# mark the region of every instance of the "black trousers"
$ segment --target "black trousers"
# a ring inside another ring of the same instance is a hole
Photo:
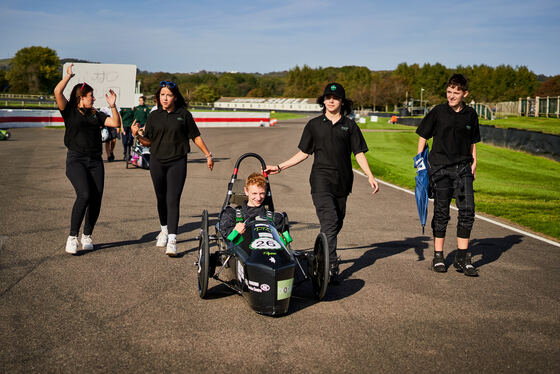
[[[76,192],[76,199],[72,209],[70,229],[70,235],[77,236],[82,222],[85,215],[85,220],[83,233],[86,235],[91,235],[97,220],[99,216],[104,186],[104,168],[101,156],[90,156],[69,150],[68,149],[66,163],[66,174]]]
[[[331,193],[325,192],[321,192],[317,193],[312,193],[312,199],[315,206],[317,216],[319,220],[321,228],[321,232],[325,233],[328,241],[329,251],[331,260],[335,260],[337,257],[336,248],[337,250],[337,236],[342,228],[344,219],[346,212],[346,208],[347,196],[342,197],[336,196]]]
[[[168,226],[168,233],[173,234],[177,234],[178,223],[179,219],[180,200],[186,177],[186,157],[166,162],[162,162],[152,157],[150,165],[150,172],[157,200],[157,207],[160,224]]]
[[[121,137],[122,142],[123,146],[123,155],[126,156],[126,147],[131,146],[133,142],[134,136],[133,138],[132,132],[130,127],[126,127],[128,128],[124,128],[126,135],[124,133]]]
[[[449,212],[449,208],[452,198],[455,197],[456,201],[456,205],[459,211],[457,229],[457,237],[462,238],[469,238],[473,226],[475,215],[475,209],[473,183],[474,177],[473,177],[470,163],[463,163],[455,165],[449,166],[440,169],[430,176],[430,181],[434,194],[434,212],[432,222],[433,236],[439,238],[444,238],[446,234],[447,225],[450,218]]]

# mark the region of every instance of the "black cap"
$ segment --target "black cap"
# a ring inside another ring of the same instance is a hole
[[[338,83],[329,83],[325,88],[323,96],[324,97],[328,95],[332,95],[344,100],[345,98],[345,91],[343,87]]]

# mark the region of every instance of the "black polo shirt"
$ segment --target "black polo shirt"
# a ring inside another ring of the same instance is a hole
[[[149,114],[145,128],[145,137],[151,140],[151,145],[150,150],[151,156],[161,161],[169,161],[185,157],[190,150],[189,139],[193,139],[201,135],[191,114],[185,107],[180,108],[175,108],[171,113],[159,108]]]
[[[108,116],[104,113],[93,109],[89,110],[85,110],[83,115],[77,107],[72,107],[67,104],[64,110],[60,111],[64,121],[65,127],[64,144],[70,150],[91,156],[98,156],[102,155],[101,129],[105,121]]]
[[[458,112],[454,111],[447,103],[438,105],[431,110],[424,118],[418,127],[416,133],[425,139],[434,138],[431,150],[429,156],[429,163],[432,168],[431,172],[442,167],[459,163],[463,161],[472,162],[471,145],[480,141],[480,133],[477,113],[473,108],[463,104],[463,108]]]
[[[367,152],[368,148],[360,129],[354,121],[343,115],[334,125],[324,114],[310,120],[304,128],[298,147],[303,153],[314,154],[314,160],[310,177],[311,193],[328,192],[338,196],[346,196],[351,193],[353,181],[353,174],[351,160],[351,153],[357,154],[363,152]]]

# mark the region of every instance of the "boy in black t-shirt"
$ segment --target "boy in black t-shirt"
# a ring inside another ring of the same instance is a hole
[[[468,96],[468,82],[462,74],[455,74],[448,80],[446,92],[448,103],[438,105],[427,114],[418,127],[416,132],[419,136],[418,153],[423,151],[429,138],[434,137],[432,148],[429,155],[429,166],[430,184],[434,192],[434,211],[432,225],[434,240],[434,257],[431,268],[436,272],[446,272],[443,251],[446,230],[449,219],[449,206],[454,196],[458,210],[457,239],[458,249],[453,264],[457,270],[469,276],[477,276],[478,272],[471,262],[471,254],[468,250],[469,240],[475,215],[473,183],[477,166],[476,145],[480,140],[478,117],[473,108],[466,106],[463,99]]]

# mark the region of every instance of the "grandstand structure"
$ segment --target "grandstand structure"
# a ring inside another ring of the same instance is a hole
[[[236,110],[251,110],[282,111],[305,112],[321,112],[321,107],[316,102],[317,98],[258,98],[236,97],[222,97],[214,103],[214,108]]]

